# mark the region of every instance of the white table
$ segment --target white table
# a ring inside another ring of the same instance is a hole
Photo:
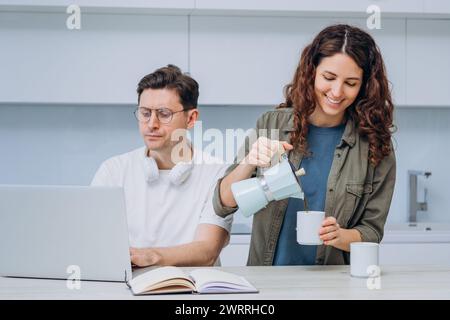
[[[314,299],[450,299],[450,267],[444,266],[382,266],[381,283],[381,289],[368,289],[366,279],[352,278],[349,274],[349,266],[285,266],[281,267],[221,267],[222,270],[245,276],[261,292],[256,294],[199,295],[189,294],[146,296],[133,296],[127,286],[123,283],[81,281],[81,289],[68,289],[64,280],[29,279],[0,277],[0,299],[181,299],[185,300],[192,299],[200,300],[205,299],[243,300],[248,299],[293,299],[297,300]],[[188,271],[193,268],[182,268]]]

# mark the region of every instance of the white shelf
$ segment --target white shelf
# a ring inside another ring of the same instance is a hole
[[[0,107],[21,106],[26,106],[43,107],[47,106],[70,107],[76,106],[77,107],[88,107],[92,106],[101,107],[133,107],[137,105],[135,100],[120,102],[84,102],[58,101],[25,101],[21,100],[7,101],[0,101]],[[274,104],[221,104],[199,104],[198,107],[201,108],[232,107],[255,108],[264,108],[271,109],[277,106]],[[450,102],[449,105],[434,106],[426,105],[395,105],[395,109],[406,109],[417,110],[421,109],[434,110],[450,109]]]
[[[75,1],[69,0],[12,0],[0,0],[0,11],[56,12],[66,12],[66,8],[72,4],[77,4],[81,9],[81,13],[111,13],[134,14],[176,15],[188,15],[195,9],[195,0],[113,0],[79,0]]]
[[[375,1],[369,0],[345,0],[341,1],[329,0],[303,1],[293,0],[248,0],[244,1],[240,0],[196,0],[196,9],[192,14],[207,15],[221,14],[232,15],[251,15],[274,16],[314,16],[318,17],[342,15],[356,17],[367,16],[366,10],[371,5],[375,5],[379,6],[382,13],[391,16],[413,16],[419,14],[423,14],[423,0],[398,0],[394,1],[388,0],[379,0]]]
[[[260,16],[335,17],[367,17],[367,8],[371,5],[378,5],[384,17],[416,17],[429,18],[450,16],[450,5],[447,0],[343,0],[339,1],[331,0],[302,1],[294,0],[108,0],[79,0],[75,3],[80,6],[85,13],[123,13],[177,15],[211,15],[234,16]],[[0,11],[28,11],[51,12],[65,12],[65,8],[74,1],[68,0],[0,0]]]

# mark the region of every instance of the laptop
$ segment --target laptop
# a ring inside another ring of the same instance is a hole
[[[0,276],[60,279],[71,279],[126,282],[132,278],[125,204],[123,189],[116,187],[51,186],[0,185]]]

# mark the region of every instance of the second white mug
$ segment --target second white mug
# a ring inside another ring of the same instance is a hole
[[[379,275],[379,244],[370,242],[354,242],[350,244],[350,272],[351,276],[364,278],[371,277],[375,277]]]

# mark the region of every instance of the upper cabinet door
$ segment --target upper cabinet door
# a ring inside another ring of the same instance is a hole
[[[50,13],[0,12],[0,37],[1,41],[0,60],[0,102],[85,103],[136,103],[136,86],[141,77],[159,67],[172,63],[187,71],[188,63],[188,17],[177,16],[121,15],[81,14],[81,30],[70,30],[65,26],[69,14]]]
[[[446,14],[446,15],[450,14],[450,1],[446,0],[424,0],[424,13],[429,14]]]
[[[345,22],[365,28],[365,19],[348,19],[337,21],[328,19],[287,18],[244,17],[191,17],[191,27],[190,60],[191,74],[200,82],[200,104],[241,104],[276,105],[284,101],[283,89],[292,79],[303,49],[322,28],[336,22]],[[401,20],[383,19],[381,30],[370,31],[379,45],[386,63],[389,79],[393,84],[395,104],[404,104],[405,90],[404,78],[405,74],[405,47],[404,43],[405,31],[405,23]]]
[[[394,105],[404,105],[406,102],[406,85],[405,81],[406,67],[406,60],[405,62],[406,50],[405,40],[406,34],[406,25],[404,19],[398,19],[382,18],[381,23],[381,29],[368,30],[366,26],[366,19],[351,20],[347,19],[349,23],[358,26],[373,36],[375,41],[379,47],[385,64],[388,79],[391,90],[392,97]]]
[[[405,19],[395,19],[383,18],[381,24],[381,29],[367,30],[367,28],[364,30],[369,32],[374,38],[381,51],[386,68],[388,79],[390,85],[393,101],[395,105],[404,105],[406,102],[406,85],[405,81],[406,67],[406,63],[405,59],[406,55],[406,47],[405,43],[406,31]],[[364,29],[365,21],[359,26]]]
[[[407,23],[407,92],[407,105],[430,106],[450,106],[450,82],[449,78],[450,70],[450,20],[408,20]]]
[[[312,36],[319,31],[324,21],[295,18],[230,17],[197,17],[191,17],[191,47],[190,62],[191,73],[200,83],[200,103],[207,104],[243,104],[276,105],[283,101],[283,87],[291,81],[304,46],[312,40]]]

